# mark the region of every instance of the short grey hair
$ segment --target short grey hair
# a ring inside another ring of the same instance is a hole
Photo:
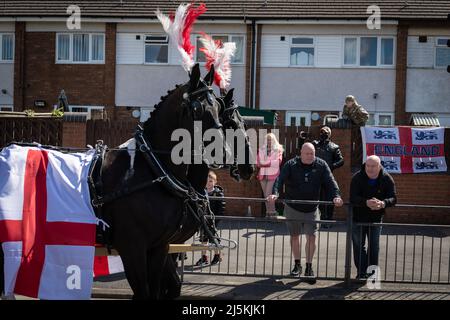
[[[379,164],[380,165],[381,165],[381,161],[380,157],[379,157],[376,155],[370,155],[372,156],[368,156],[366,160],[366,162],[369,160],[373,160]]]

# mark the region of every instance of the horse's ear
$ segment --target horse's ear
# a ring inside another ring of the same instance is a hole
[[[208,86],[211,86],[214,80],[215,69],[213,64],[212,66],[211,64],[211,67],[209,73],[205,76],[204,80]]]
[[[200,79],[200,68],[198,63],[193,66],[193,67],[190,74],[190,87],[191,91],[196,89],[198,87]]]
[[[233,88],[229,90],[224,98],[225,106],[227,106],[228,107],[230,102],[233,100],[233,96],[234,88]]]

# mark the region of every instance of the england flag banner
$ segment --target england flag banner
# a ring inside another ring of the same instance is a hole
[[[376,155],[380,157],[383,166],[388,172],[395,173],[417,173],[446,172],[447,168],[444,149],[444,138],[445,128],[439,127],[420,128],[402,127],[378,127],[366,126],[360,128],[362,137],[363,149],[363,159],[371,155]]]
[[[91,204],[87,180],[88,173],[94,152],[68,154],[38,147],[26,147],[12,145],[3,149],[0,154],[0,243],[4,254],[5,282],[4,290],[6,295],[16,294],[43,299],[90,299],[93,279],[93,268],[95,249],[96,218]]]

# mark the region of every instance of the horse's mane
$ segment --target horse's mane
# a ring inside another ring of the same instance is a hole
[[[155,120],[151,120],[156,118],[160,113],[161,109],[163,109],[166,104],[166,103],[171,96],[176,93],[177,90],[182,91],[180,90],[179,90],[183,85],[176,84],[174,89],[170,90],[168,90],[166,95],[160,97],[160,101],[156,104],[154,106],[154,110],[151,111],[150,116],[144,123],[143,126],[145,132],[149,132],[151,125]],[[181,97],[180,99],[180,106],[181,104]]]

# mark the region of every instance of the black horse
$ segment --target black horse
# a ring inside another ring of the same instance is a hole
[[[168,252],[168,245],[179,236],[182,227],[190,224],[196,231],[202,224],[202,217],[196,216],[196,210],[207,209],[194,206],[193,210],[187,205],[188,199],[174,195],[159,184],[155,184],[150,187],[108,204],[104,206],[105,217],[110,218],[113,228],[113,246],[118,250],[123,262],[127,279],[133,291],[135,299],[162,299],[160,285]],[[188,173],[190,165],[173,163],[170,152],[177,142],[171,140],[172,132],[178,128],[184,128],[193,135],[194,127],[193,120],[201,120],[203,131],[212,128],[221,129],[219,113],[223,112],[223,104],[215,99],[210,86],[213,80],[214,70],[213,67],[203,82],[200,78],[199,66],[195,65],[191,73],[189,83],[178,87],[162,100],[150,117],[144,124],[144,137],[154,150],[158,150],[158,157],[163,167],[176,180],[189,187],[193,191]],[[105,193],[114,192],[123,182],[129,168],[130,157],[126,151],[112,151],[107,154],[102,174]],[[127,183],[132,186],[156,178],[142,152],[136,152],[134,163],[134,173]],[[214,235],[214,229],[209,229],[210,235]]]
[[[253,175],[255,170],[252,147],[248,138],[244,121],[238,111],[233,99],[233,88],[225,94],[227,95],[220,98],[223,102],[225,109],[221,114],[220,121],[223,125],[222,130],[231,129],[238,133],[234,138],[234,150],[232,150],[232,155],[237,155],[238,147],[238,134],[243,135],[245,146],[245,161],[239,164],[235,156],[233,162],[230,166],[230,175],[238,182],[241,178],[248,181]],[[161,297],[168,299],[173,299],[180,296],[182,283],[178,274],[176,260],[179,254],[172,254],[166,262],[163,274],[164,274],[163,282],[161,286]],[[209,170],[207,163],[203,163],[189,166],[188,173],[188,179],[193,187],[199,192],[205,192],[205,188]],[[181,231],[172,239],[172,243],[183,243],[188,240],[196,233],[197,229],[195,225],[191,223],[184,225]]]
[[[171,159],[171,150],[179,141],[171,141],[172,132],[177,129],[186,129],[193,137],[194,129],[194,121],[201,121],[203,131],[213,128],[220,131],[221,127],[219,116],[225,107],[216,98],[211,87],[215,68],[202,80],[198,63],[192,68],[189,81],[169,92],[155,108],[150,118],[144,123],[143,130],[138,132],[135,137],[138,142],[132,169],[131,158],[127,150],[111,150],[106,153],[100,171],[103,199],[110,195],[117,195],[119,191],[133,188],[133,186],[147,184],[146,188],[138,189],[105,202],[102,207],[102,218],[112,226],[112,245],[119,253],[123,262],[126,276],[134,294],[133,299],[160,299],[160,285],[163,270],[168,253],[168,245],[178,233],[184,223],[193,224],[197,229],[202,225],[201,206],[195,206],[198,198],[190,184],[187,174],[189,164],[175,164]],[[4,287],[3,266],[3,252],[0,252],[0,279],[1,291]],[[213,241],[214,229],[207,229]]]

